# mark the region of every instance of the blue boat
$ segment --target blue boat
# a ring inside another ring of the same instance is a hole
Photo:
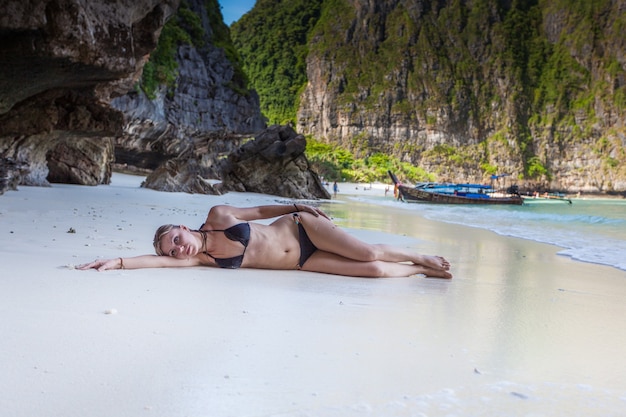
[[[398,192],[398,197],[408,202],[422,202],[452,204],[502,204],[519,205],[523,204],[523,200],[519,193],[518,187],[514,185],[507,188],[505,192],[497,192],[491,185],[477,184],[437,183],[428,182],[426,183],[419,183],[412,187],[406,186],[400,183],[395,175],[389,170],[389,174]]]

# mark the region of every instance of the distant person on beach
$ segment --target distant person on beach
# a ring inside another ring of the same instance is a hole
[[[337,183],[335,180],[333,184],[333,190],[334,196],[335,198],[338,192],[339,192],[339,188]]]
[[[402,195],[400,192],[399,186],[396,182],[394,185],[394,198],[395,198],[400,201],[402,200]]]
[[[282,270],[301,270],[339,275],[363,277],[398,277],[419,274],[440,278],[451,278],[450,265],[443,257],[417,254],[412,251],[384,244],[370,244],[357,239],[336,226],[323,211],[311,206],[300,204],[287,205],[272,205],[243,208],[221,205],[211,208],[204,224],[196,231],[182,225],[164,225],[157,229],[153,242],[157,255],[144,255],[126,258],[100,259],[77,267],[83,270],[92,269],[96,270],[208,266],[236,269],[241,267]],[[249,223],[251,220],[278,218],[270,224]]]

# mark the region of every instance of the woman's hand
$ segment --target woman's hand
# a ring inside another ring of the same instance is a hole
[[[294,204],[295,207],[298,211],[303,212],[307,212],[312,214],[317,217],[320,215],[330,220],[330,218],[325,212],[320,209],[316,207],[302,204]]]
[[[78,267],[76,268],[82,270],[95,269],[101,271],[116,269],[123,269],[123,263],[122,258],[115,258],[113,259],[98,259],[92,262],[76,266]]]

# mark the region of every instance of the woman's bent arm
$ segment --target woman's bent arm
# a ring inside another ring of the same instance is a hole
[[[179,259],[167,256],[147,255],[138,256],[126,258],[98,259],[90,263],[80,265],[76,268],[83,270],[94,269],[101,271],[112,269],[130,269],[153,268],[178,267],[200,266],[200,262],[197,258],[183,259]]]
[[[298,212],[307,212],[317,216],[321,215],[324,217],[329,218],[322,210],[311,206],[297,203],[289,205],[267,205],[242,208],[224,205],[215,206],[209,211],[208,219],[218,219],[223,216],[232,216],[241,220],[248,221],[262,219],[268,219]]]

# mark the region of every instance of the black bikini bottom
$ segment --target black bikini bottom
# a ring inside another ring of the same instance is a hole
[[[318,250],[316,246],[313,244],[301,223],[298,215],[295,213],[293,214],[295,222],[298,226],[299,233],[300,257],[298,267],[302,268],[304,264],[314,252]]]

